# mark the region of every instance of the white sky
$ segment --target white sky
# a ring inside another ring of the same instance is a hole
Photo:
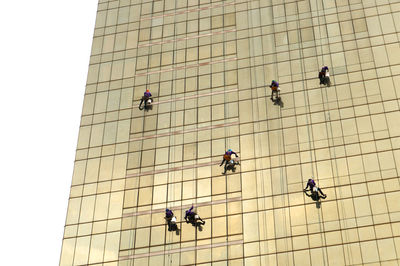
[[[97,0],[36,0],[1,1],[0,10],[0,143],[0,207],[0,265],[58,265],[59,261],[77,139],[97,7]]]

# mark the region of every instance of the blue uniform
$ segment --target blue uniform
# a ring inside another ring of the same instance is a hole
[[[173,213],[171,210],[167,209],[166,210],[166,217],[168,218],[172,218],[174,214]]]
[[[194,226],[196,226],[200,223],[197,221],[201,221],[201,224],[204,225],[205,223],[196,213],[192,211],[193,209],[193,205],[190,209],[185,212],[185,217],[186,223],[190,223]]]
[[[235,154],[236,157],[238,157],[236,153],[233,151],[226,151],[226,153],[224,154],[231,156],[233,154]]]
[[[193,205],[190,209],[185,212],[185,220],[188,218],[186,217],[193,216],[194,212],[192,212],[193,208]]]
[[[276,81],[272,81],[271,85],[269,86],[272,87],[279,87],[279,83]]]
[[[314,180],[313,179],[309,179],[307,183],[307,185],[305,189],[308,189],[306,188],[310,187],[311,192],[315,186],[316,185]]]

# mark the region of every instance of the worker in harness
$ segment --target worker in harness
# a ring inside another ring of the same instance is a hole
[[[236,158],[238,157],[237,153],[235,153],[232,149],[228,149],[223,156],[223,159],[220,165],[221,167],[225,162],[224,168],[224,172],[221,174],[226,174],[227,170],[228,170],[228,166],[231,161],[231,164],[234,164],[230,166],[234,168],[235,165],[240,163],[237,161],[239,160],[232,160],[231,155],[234,154]]]
[[[327,85],[329,87],[331,83],[330,81],[329,72],[329,68],[326,66],[324,66],[319,73],[319,74],[320,85]]]
[[[151,105],[153,101],[154,100],[150,97],[152,96],[149,90],[150,89],[146,89],[145,93],[144,91],[144,96],[143,96],[139,105],[139,109],[142,110],[144,109],[148,111],[152,107]],[[141,107],[143,103],[144,103],[144,107]]]
[[[168,226],[168,231],[176,231],[178,229],[177,226],[176,222],[176,218],[171,210],[167,208],[166,211],[165,218],[167,222]]]
[[[194,226],[203,225],[205,224],[205,220],[204,222],[197,213],[193,211],[193,206],[188,210],[186,210],[185,215],[185,219],[186,223],[190,223]]]
[[[280,100],[280,92],[279,83],[277,81],[273,80],[272,81],[270,86],[269,86],[271,89],[271,99],[274,103],[275,102]],[[275,100],[273,96],[275,95]]]
[[[306,188],[303,190],[305,194],[309,197],[310,197],[315,201],[317,201],[321,199],[321,198],[324,199],[328,196],[327,195],[323,193],[321,189],[318,187],[317,187],[315,182],[313,179],[309,179],[307,183]],[[308,186],[311,189],[307,190]],[[309,192],[310,192],[310,194],[306,193]]]

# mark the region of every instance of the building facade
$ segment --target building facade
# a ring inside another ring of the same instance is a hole
[[[228,0],[224,1],[204,0],[99,0],[98,8],[64,235],[60,265],[150,266],[157,265],[353,265],[398,265],[400,257],[400,45],[400,2],[395,0]],[[241,162],[236,171],[223,176],[222,156],[229,147],[237,152]],[[318,204],[302,192],[311,176],[328,196]],[[185,210],[193,206],[206,223],[200,230],[184,222]],[[170,208],[177,217],[179,233],[167,231],[164,208]],[[147,88],[155,98],[152,111],[138,110],[138,104]],[[280,84],[282,103],[274,104],[270,99],[270,80],[277,80]],[[319,85],[318,74],[322,66],[329,66],[331,87]]]

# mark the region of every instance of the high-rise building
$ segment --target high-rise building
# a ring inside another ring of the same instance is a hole
[[[395,0],[228,0],[224,1],[204,0],[99,0],[98,8],[65,229],[60,265],[150,266],[157,265],[308,265],[398,265],[400,257],[400,45],[400,2]],[[241,164],[224,176],[221,164],[224,152],[231,148],[239,154]],[[302,191],[311,176],[328,197],[316,203]],[[200,229],[184,222],[185,211],[192,206],[206,223]],[[177,217],[179,232],[169,232],[164,217],[166,208],[171,209]],[[270,80],[278,80],[282,102],[274,104],[270,99]],[[139,110],[138,105],[147,88],[153,96],[152,110]],[[324,65],[329,67],[331,86],[321,85],[317,76]]]

